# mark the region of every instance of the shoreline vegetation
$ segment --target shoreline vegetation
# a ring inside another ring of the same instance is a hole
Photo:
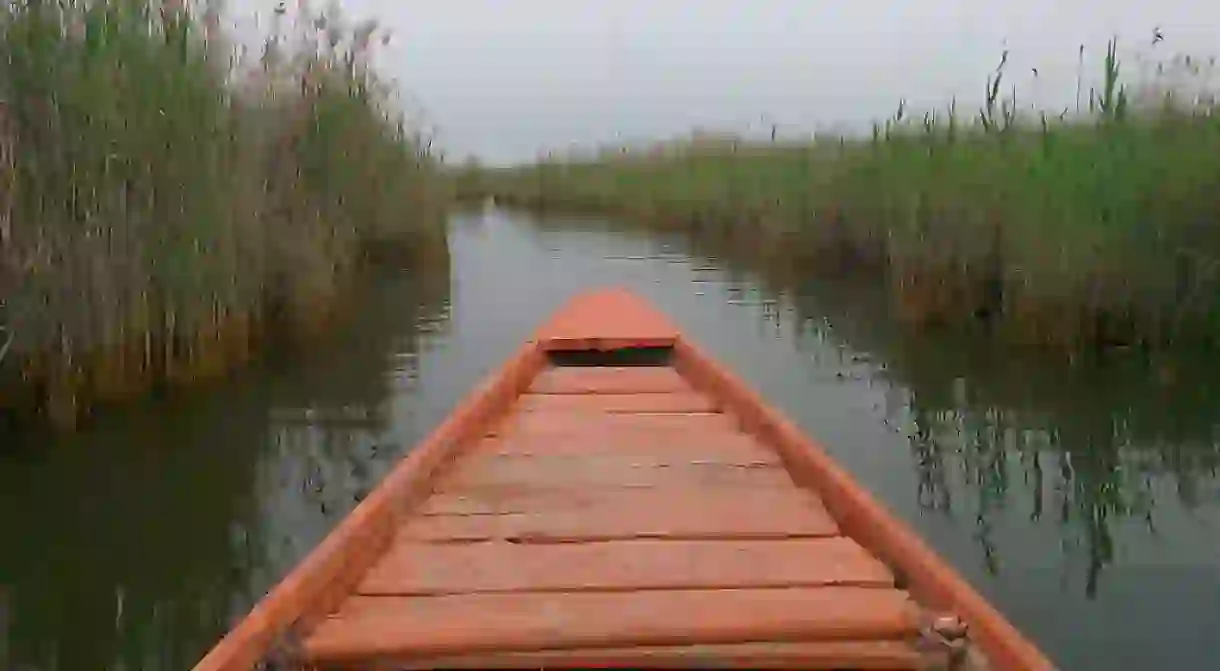
[[[449,200],[430,143],[396,107],[393,88],[370,65],[374,48],[389,36],[373,21],[351,25],[336,10],[314,13],[302,2],[300,16],[278,11],[258,58],[239,57],[240,45],[221,29],[224,0],[22,0],[0,11],[0,165],[0,412],[70,429],[96,405],[215,377],[248,362],[259,350],[315,335],[335,317],[363,262],[388,258],[417,272],[448,268],[444,212]]]
[[[794,142],[705,137],[638,148],[612,148],[592,157],[549,158],[527,166],[484,169],[473,162],[451,173],[456,196],[539,210],[621,216],[641,227],[717,238],[766,264],[804,273],[855,275],[886,283],[894,312],[904,322],[922,328],[950,327],[1077,355],[1084,352],[1120,350],[1160,351],[1183,344],[1213,347],[1220,338],[1220,121],[1216,98],[1180,85],[1211,73],[1216,63],[1180,57],[1159,66],[1156,81],[1135,86],[1124,83],[1115,39],[1107,45],[1101,80],[1075,114],[1024,109],[1006,79],[1007,51],[988,80],[982,105],[973,115],[957,105],[915,116],[901,104],[893,117],[874,125],[871,136],[819,138]]]
[[[1013,352],[1005,342],[978,338],[966,332],[903,331],[888,304],[888,287],[851,276],[817,277],[768,264],[751,249],[685,231],[661,234],[661,238],[707,268],[730,269],[726,294],[747,304],[763,299],[762,325],[779,330],[781,320],[820,343],[838,343],[836,379],[849,385],[880,377],[886,426],[907,438],[918,483],[914,501],[922,513],[973,521],[981,568],[994,576],[1009,571],[997,532],[1014,509],[1028,509],[1031,522],[1055,524],[1064,536],[1063,555],[1083,562],[1083,595],[1095,599],[1119,553],[1115,549],[1133,521],[1154,535],[1163,523],[1160,509],[1176,501],[1188,510],[1202,504],[1213,475],[1220,470],[1220,446],[1214,441],[1215,353],[1177,352],[1158,360],[1158,388],[1147,394],[1149,366],[1137,358],[1114,359],[1097,366],[1064,366],[1054,350],[1033,347]],[[560,213],[537,220],[542,230],[559,233],[572,230],[624,233],[619,221]],[[625,234],[653,240],[656,232],[640,229]]]

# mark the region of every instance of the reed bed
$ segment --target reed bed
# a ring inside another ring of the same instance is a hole
[[[1159,347],[1182,340],[1212,344],[1220,335],[1220,228],[1220,119],[1214,97],[1186,96],[1182,88],[1150,82],[1124,83],[1115,40],[1107,48],[1100,78],[1079,113],[1062,110],[1055,114],[1025,109],[1004,80],[1007,54],[988,79],[982,105],[972,114],[957,105],[916,115],[900,105],[894,116],[875,125],[871,136],[822,138],[796,142],[748,142],[729,139],[606,154],[594,159],[553,159],[514,169],[465,170],[456,176],[460,195],[491,195],[505,203],[623,214],[659,228],[682,228],[727,237],[769,262],[828,272],[863,272],[888,281],[897,313],[917,324],[977,327],[1027,343],[1052,345],[1071,351],[1093,347]],[[1169,64],[1200,74],[1200,60],[1176,59]]]
[[[435,162],[369,63],[374,46],[384,37],[375,23],[352,25],[336,11],[314,12],[303,2],[297,13],[280,15],[257,60],[238,57],[238,45],[222,28],[226,10],[220,0],[18,0],[0,14],[0,222],[0,324],[13,339],[0,366],[0,406],[37,413],[69,427],[93,404],[225,373],[248,359],[261,343],[322,327],[355,269],[371,249],[392,244],[422,269],[430,256],[446,254]]]

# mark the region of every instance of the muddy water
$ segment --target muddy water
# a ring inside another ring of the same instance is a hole
[[[284,353],[228,382],[110,413],[72,439],[6,438],[0,473],[0,669],[185,669],[368,490],[405,449],[432,428],[478,379],[492,370],[563,300],[585,287],[623,284],[650,298],[814,435],[871,490],[910,523],[1066,669],[1212,668],[1220,664],[1220,458],[1220,406],[1202,361],[1159,372],[1154,383],[1141,365],[1065,369],[1061,364],[989,350],[983,343],[906,335],[886,321],[883,297],[862,288],[789,278],[781,283],[722,260],[695,255],[685,240],[647,238],[601,221],[566,219],[539,222],[523,215],[489,211],[453,217],[450,275],[422,279],[382,268],[334,336],[300,353]]]

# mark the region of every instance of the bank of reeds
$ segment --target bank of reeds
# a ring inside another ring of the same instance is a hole
[[[464,173],[460,192],[478,191],[508,203],[624,214],[660,227],[680,227],[731,238],[778,262],[836,271],[863,270],[890,282],[897,311],[918,324],[966,324],[1027,342],[1056,345],[1072,351],[1095,346],[1159,346],[1181,339],[1214,342],[1220,335],[1220,121],[1214,100],[1185,99],[1174,89],[1134,89],[1123,84],[1114,41],[1107,50],[1101,82],[1079,114],[1024,112],[1004,80],[1004,63],[988,78],[984,101],[974,115],[957,106],[913,117],[903,105],[893,117],[875,126],[871,137],[844,137],[786,144],[724,141],[631,152],[594,160],[548,161],[524,168]]]
[[[374,23],[346,27],[340,15],[303,13],[294,26],[276,25],[257,64],[238,59],[236,45],[221,28],[225,11],[218,0],[190,4],[175,0],[18,0],[0,11],[0,299],[0,323],[14,339],[1,364],[0,405],[40,412],[57,423],[71,425],[91,404],[220,374],[246,361],[264,341],[321,326],[345,283],[367,251],[391,244],[418,262],[445,251],[431,160],[394,107],[392,97],[369,64],[371,44],[381,36]]]

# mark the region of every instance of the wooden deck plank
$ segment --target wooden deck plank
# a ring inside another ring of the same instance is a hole
[[[1050,663],[948,566],[875,502],[812,441],[650,307],[621,289],[582,296],[559,313],[401,466],[198,666],[196,671],[242,671],[283,641],[302,668],[478,666],[496,668],[599,666],[802,668],[928,668],[929,658],[914,649],[918,628],[931,614],[961,614],[992,662],[986,668],[1051,669]],[[556,362],[595,364],[598,350],[663,346],[668,368],[553,368]],[[558,350],[584,350],[577,356],[554,356]]]
[[[710,433],[732,434],[739,433],[737,419],[722,413],[619,413],[593,414],[525,412],[509,414],[489,429],[485,435],[511,437],[538,437],[560,435],[564,436],[627,433],[650,433],[657,436],[673,437],[685,435],[706,435]]]
[[[539,329],[534,340],[547,350],[602,350],[618,348],[673,346],[680,332],[668,317],[644,303],[627,291],[619,289],[612,289],[581,297],[567,304]]]
[[[526,434],[485,438],[470,454],[482,456],[530,455],[583,457],[619,453],[644,454],[676,454],[687,455],[691,458],[739,458],[780,460],[779,454],[747,435],[719,430],[703,432],[687,432],[678,436],[638,430],[603,433],[597,432],[542,434]]]
[[[576,469],[632,474],[642,469],[673,469],[677,471],[708,469],[751,469],[784,470],[778,455],[764,453],[732,453],[720,455],[691,452],[637,451],[624,448],[617,452],[605,452],[590,454],[533,454],[482,452],[473,452],[459,465],[453,473],[465,473],[484,470],[497,472],[546,471],[558,470],[566,473]]]
[[[918,610],[905,592],[892,589],[823,587],[819,588],[703,590],[621,593],[531,593],[417,597],[352,597],[339,612],[319,625],[303,643],[308,661],[317,662],[357,660],[389,656],[426,656],[583,648],[790,641],[890,640],[917,634]]]
[[[497,540],[532,543],[588,542],[637,539],[714,540],[754,540],[832,536],[839,535],[839,527],[816,498],[810,497],[803,504],[777,505],[776,497],[762,496],[748,489],[728,490],[731,495],[696,494],[689,488],[656,488],[633,493],[630,489],[613,492],[611,500],[594,500],[585,506],[546,507],[534,512],[501,514],[425,515],[408,520],[399,532],[399,540],[452,543]],[[567,490],[575,501],[586,489]]]
[[[619,509],[632,506],[657,510],[671,510],[675,500],[692,502],[689,507],[706,516],[738,514],[744,517],[753,516],[763,517],[778,513],[780,517],[790,517],[808,509],[821,516],[828,516],[820,500],[811,491],[795,488],[753,490],[749,489],[735,490],[730,501],[701,487],[679,488],[590,488],[552,487],[548,488],[483,488],[464,492],[436,493],[423,502],[418,514],[427,516],[438,515],[478,515],[550,512],[557,509],[587,511],[592,508]]]
[[[693,392],[654,393],[574,394],[522,394],[514,407],[514,411],[559,414],[581,414],[592,413],[615,414],[664,413],[716,413],[720,409],[715,400],[708,396]]]
[[[443,668],[454,669],[627,668],[678,669],[799,669],[815,671],[850,669],[861,671],[911,671],[928,668],[927,659],[907,641],[831,641],[811,643],[749,643],[709,645],[631,647],[612,649],[557,650],[437,657],[420,660],[409,658],[377,660],[390,668],[406,670]],[[325,671],[355,671],[369,666],[326,665]]]
[[[450,492],[491,487],[623,487],[700,486],[726,488],[742,487],[761,488],[788,488],[795,487],[787,470],[780,465],[760,461],[758,466],[744,466],[698,459],[678,460],[672,465],[658,465],[629,458],[609,457],[598,459],[550,459],[538,457],[527,457],[519,459],[487,459],[471,458],[458,464],[453,470],[442,477],[435,487],[436,492]]]
[[[824,586],[893,587],[892,572],[848,538],[839,537],[769,541],[683,541],[653,540],[551,545],[524,545],[499,542],[453,545],[398,543],[366,575],[357,590],[358,594],[412,596],[485,592],[562,591],[613,591]]]
[[[529,387],[528,392],[535,394],[569,394],[652,393],[693,392],[694,388],[671,367],[571,367],[567,368],[551,368],[541,373]]]

